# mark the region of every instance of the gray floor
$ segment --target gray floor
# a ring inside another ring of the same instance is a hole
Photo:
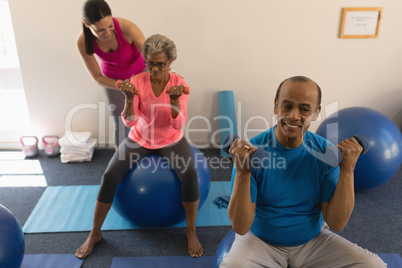
[[[400,169],[394,178],[383,185],[369,191],[357,193],[355,209],[347,227],[340,234],[350,240],[376,253],[398,253],[402,256],[402,201],[401,193],[402,187],[402,169]],[[92,267],[101,268],[110,267],[113,257],[124,256],[187,256],[185,230],[181,228],[167,228],[165,229],[114,231],[107,231],[103,233],[105,239],[96,246],[94,253],[85,260],[82,268]],[[94,156],[91,162],[83,163],[61,164],[59,158],[48,158],[41,153],[36,159],[40,161],[45,176],[49,186],[66,185],[95,185],[100,183],[101,176],[114,150],[95,150]],[[89,232],[25,234],[26,254],[73,254],[86,238]],[[0,203],[12,211],[23,226],[45,189],[41,187],[0,188]],[[203,245],[205,255],[214,256],[221,240],[231,228],[227,226],[222,227],[198,227],[198,233],[199,239]],[[212,181],[230,180],[231,169],[211,169]],[[207,159],[219,156],[219,150],[202,150]]]

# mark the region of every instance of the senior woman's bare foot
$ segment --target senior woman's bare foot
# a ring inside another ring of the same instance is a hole
[[[195,230],[187,230],[188,249],[188,254],[189,252],[190,256],[195,258],[203,255],[203,248],[197,237]]]
[[[96,243],[100,242],[102,239],[103,238],[101,233],[100,232],[95,234],[91,231],[87,239],[81,247],[77,249],[76,253],[75,254],[78,258],[82,259],[86,257],[91,254],[94,247]]]

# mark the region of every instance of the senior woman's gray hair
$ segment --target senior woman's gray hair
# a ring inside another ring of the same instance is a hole
[[[165,52],[168,58],[172,60],[172,61],[176,60],[177,56],[177,50],[175,45],[174,42],[165,36],[158,34],[151,36],[147,38],[143,45],[142,52],[144,58],[147,59],[148,54],[156,54],[161,52]]]

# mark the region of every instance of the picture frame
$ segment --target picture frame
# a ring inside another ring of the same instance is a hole
[[[379,34],[380,25],[382,16],[382,7],[366,7],[358,8],[343,8],[342,24],[341,25],[340,38],[377,38]]]

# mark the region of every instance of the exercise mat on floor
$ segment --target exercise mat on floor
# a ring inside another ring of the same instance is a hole
[[[378,254],[379,257],[386,263],[387,263],[387,268],[401,268],[402,266],[402,259],[400,255],[396,253],[388,253],[386,254]]]
[[[131,267],[154,268],[162,267],[169,268],[183,267],[202,268],[212,267],[214,260],[214,256],[202,256],[201,258],[197,258],[173,256],[166,256],[162,257],[114,257],[112,263],[111,268],[127,268]],[[399,254],[393,253],[389,253],[387,254],[378,254],[381,259],[388,264],[387,268],[402,268],[402,259]]]
[[[198,258],[194,258],[181,256],[166,256],[162,257],[114,257],[112,263],[111,268],[129,268],[133,267],[150,268],[164,267],[165,268],[189,267],[194,268],[206,268],[210,267],[212,268],[214,260],[214,256],[203,256]]]
[[[85,186],[49,186],[43,194],[24,225],[23,228],[24,233],[39,233],[62,232],[90,231],[92,227],[93,216],[99,185],[87,185]],[[227,181],[223,182],[220,181],[216,182],[211,182],[210,190],[207,198],[200,210],[197,217],[196,226],[227,226],[231,224],[227,214],[227,209],[221,208],[220,210],[213,202],[218,196],[230,195],[230,182]],[[102,227],[102,230],[118,230],[137,229],[142,228],[121,217],[112,207]],[[171,227],[185,227],[185,222],[183,222]]]
[[[25,254],[21,267],[22,268],[56,268],[54,267],[61,268],[79,268],[82,266],[83,260],[78,258],[73,254]]]

